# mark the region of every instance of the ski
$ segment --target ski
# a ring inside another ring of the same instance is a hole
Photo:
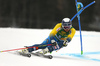
[[[54,57],[51,55],[45,55],[41,53],[35,52],[37,53],[30,53],[33,55],[46,58],[51,59]]]
[[[50,59],[54,58],[53,57],[52,55],[45,55],[37,52],[35,53],[30,52],[32,53],[26,53],[28,54],[18,51],[16,51],[16,54],[19,55],[27,57],[29,57],[30,59],[31,55],[39,56],[37,57],[42,57]]]
[[[23,53],[18,51],[16,51],[18,54],[23,56],[28,57],[30,58],[31,56],[32,55],[28,53],[28,54]]]

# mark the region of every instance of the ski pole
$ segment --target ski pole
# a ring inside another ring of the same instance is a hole
[[[84,10],[96,2],[94,1],[92,2],[86,6],[82,8],[82,9],[71,18],[71,22],[78,14],[79,16],[82,12]]]
[[[17,48],[19,49],[14,49],[6,50],[0,51],[1,52],[6,52],[18,50],[26,49],[28,48]]]
[[[14,49],[6,50],[0,51],[1,52],[6,52],[18,50],[26,49],[31,48],[35,48],[33,47],[30,47],[26,48],[20,48]]]
[[[7,50],[0,51],[0,53],[3,52],[7,52],[12,51],[25,49],[32,48],[36,47],[37,50],[39,48],[36,46],[32,46],[32,47],[20,48]],[[49,46],[53,44],[48,44],[46,45],[39,45],[42,46]]]

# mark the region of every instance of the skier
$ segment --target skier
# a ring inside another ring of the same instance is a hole
[[[61,23],[58,23],[53,29],[48,37],[49,38],[47,38],[40,44],[36,44],[31,46],[27,46],[26,45],[27,49],[22,50],[23,53],[28,53],[39,49],[43,49],[42,50],[38,52],[40,53],[45,54],[47,53],[51,53],[51,52],[59,49],[63,47],[66,47],[68,44],[72,39],[75,34],[76,30],[72,27],[72,23],[69,18],[64,18]],[[28,48],[30,47],[31,47],[33,48]]]

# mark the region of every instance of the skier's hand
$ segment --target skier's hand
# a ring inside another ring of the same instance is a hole
[[[63,47],[65,47],[69,44],[63,44]]]
[[[63,43],[63,44],[67,44],[68,42],[66,39]]]
[[[54,40],[51,40],[52,46],[56,46],[57,44],[58,43]]]
[[[66,47],[68,45],[68,41],[66,39],[63,43],[63,47]]]

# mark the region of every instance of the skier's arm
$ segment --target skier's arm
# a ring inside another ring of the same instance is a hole
[[[49,35],[51,38],[55,36],[57,32],[61,29],[61,23],[58,23],[53,29],[50,33],[50,35]]]
[[[70,33],[66,39],[65,41],[64,39],[63,45],[65,48],[72,39],[75,34],[76,31],[73,27],[71,30],[71,35]]]
[[[73,27],[71,30],[71,34],[69,34],[66,40],[68,41],[66,42],[70,42],[75,34],[76,31]]]

